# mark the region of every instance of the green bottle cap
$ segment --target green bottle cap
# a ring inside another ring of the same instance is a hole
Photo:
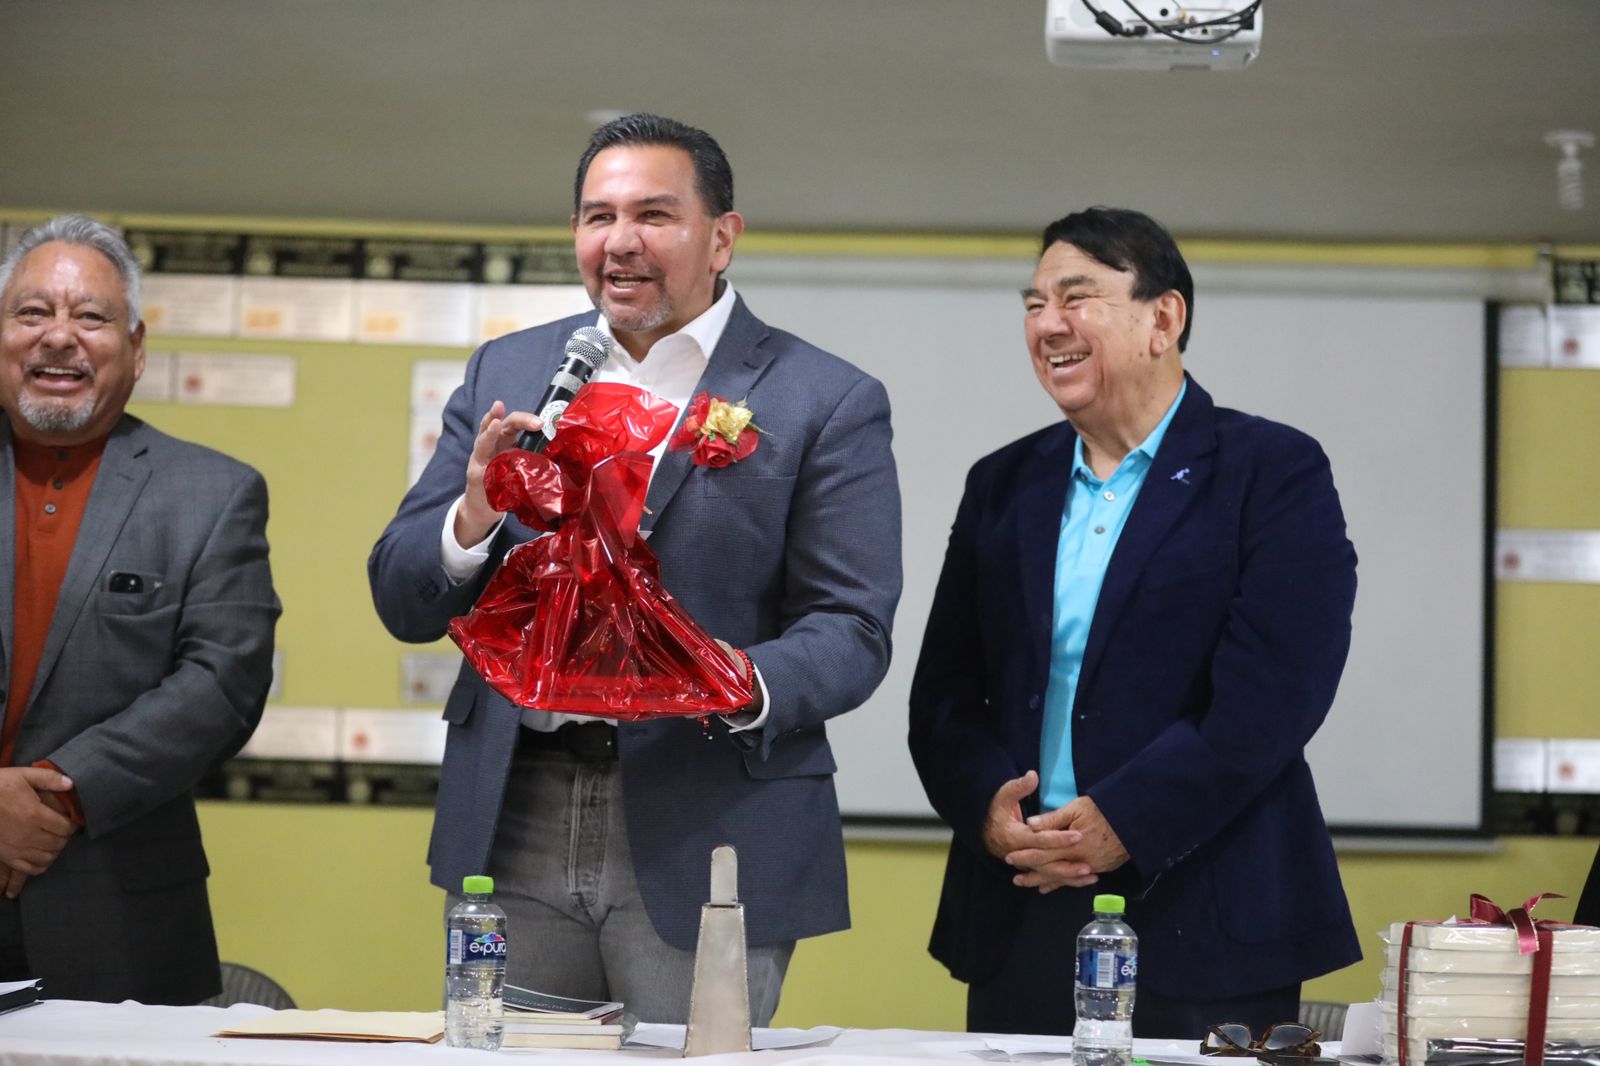
[[[1093,911],[1098,914],[1121,914],[1125,912],[1125,900],[1123,896],[1114,894],[1101,894],[1095,896],[1093,903]]]
[[[493,893],[494,883],[493,878],[485,875],[470,875],[463,878],[463,893],[470,895],[487,895]],[[1120,897],[1106,897],[1110,898],[1117,898],[1120,905]]]

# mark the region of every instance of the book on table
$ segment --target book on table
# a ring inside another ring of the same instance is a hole
[[[0,983],[0,1014],[39,1003],[42,992],[42,979],[30,979],[20,981]]]
[[[557,996],[511,985],[504,987],[503,1000],[505,1005],[502,1048],[510,1050],[544,1048],[616,1050],[633,1030],[635,1022],[620,1002],[585,1000]]]
[[[619,1050],[633,1028],[632,1019],[619,1022],[584,1026],[580,1025],[549,1024],[518,1025],[508,1020],[503,1029],[502,1048],[506,1050],[543,1048]]]
[[[592,1025],[608,1024],[623,1016],[625,1006],[621,1002],[578,999],[558,996],[507,984],[502,991],[506,1019],[538,1024],[562,1023],[567,1024]]]

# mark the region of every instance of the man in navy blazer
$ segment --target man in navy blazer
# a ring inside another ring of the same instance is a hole
[[[1134,1034],[1199,1038],[1210,1023],[1240,1020],[1258,1028],[1297,1017],[1301,981],[1361,958],[1304,748],[1330,708],[1349,647],[1356,564],[1326,457],[1313,439],[1289,427],[1218,406],[1180,365],[1195,307],[1191,274],[1166,229],[1138,212],[1094,207],[1047,227],[1035,276],[1024,294],[1026,336],[1036,376],[1067,417],[980,460],[971,470],[953,527],[913,684],[909,743],[929,800],[955,831],[930,950],[969,986],[968,1025],[974,1031],[1072,1032],[1074,943],[1098,893],[1122,893],[1139,943]]]
[[[747,925],[752,1014],[759,1025],[771,1018],[794,940],[848,927],[844,856],[825,721],[864,702],[887,670],[892,616],[900,591],[900,513],[886,393],[880,383],[841,360],[756,319],[722,276],[744,222],[732,209],[732,177],[720,147],[704,132],[655,116],[634,114],[597,129],[578,167],[573,224],[579,272],[617,346],[596,379],[632,383],[684,407],[695,392],[747,403],[761,432],[752,454],[720,469],[695,463],[689,451],[658,451],[644,523],[666,587],[755,683],[756,703],[728,719],[667,719],[617,725],[516,708],[464,666],[444,712],[450,725],[429,855],[434,884],[456,892],[464,875],[490,872],[509,918],[508,981],[564,995],[622,1000],[644,1021],[684,1021],[701,907],[708,898],[710,854],[718,844],[735,845]],[[533,532],[488,507],[482,484],[484,464],[540,422],[531,412],[574,329],[598,324],[592,313],[500,338],[478,349],[446,410],[438,450],[372,552],[369,568],[375,603],[388,629],[403,640],[432,641],[471,607],[501,558]]]

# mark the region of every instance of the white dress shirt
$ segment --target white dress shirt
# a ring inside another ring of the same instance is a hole
[[[736,298],[731,283],[724,283],[722,294],[711,307],[679,331],[657,340],[642,360],[636,360],[619,344],[613,344],[608,359],[591,380],[626,384],[641,388],[678,407],[680,420],[731,315]],[[456,500],[445,517],[441,534],[441,557],[443,568],[454,585],[472,578],[489,559],[489,546],[504,520],[503,516],[482,541],[466,549],[459,545],[454,535],[454,521],[464,495]],[[570,721],[585,722],[610,719],[525,709],[522,714],[522,725],[549,732]],[[764,699],[760,716],[743,725],[733,725],[734,731],[759,728],[766,721],[771,698],[758,670],[754,677]],[[658,464],[668,445],[671,433],[649,453]],[[610,338],[614,336],[603,314],[595,325]],[[651,466],[651,480],[657,467]]]

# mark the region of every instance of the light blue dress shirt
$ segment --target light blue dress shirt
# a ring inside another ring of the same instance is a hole
[[[1040,769],[1043,809],[1060,808],[1078,795],[1072,756],[1071,714],[1091,623],[1111,555],[1163,438],[1187,390],[1187,380],[1162,419],[1139,446],[1129,453],[1106,481],[1098,480],[1084,461],[1082,437],[1076,441],[1071,482],[1061,522],[1056,559],[1050,671],[1044,702]]]

